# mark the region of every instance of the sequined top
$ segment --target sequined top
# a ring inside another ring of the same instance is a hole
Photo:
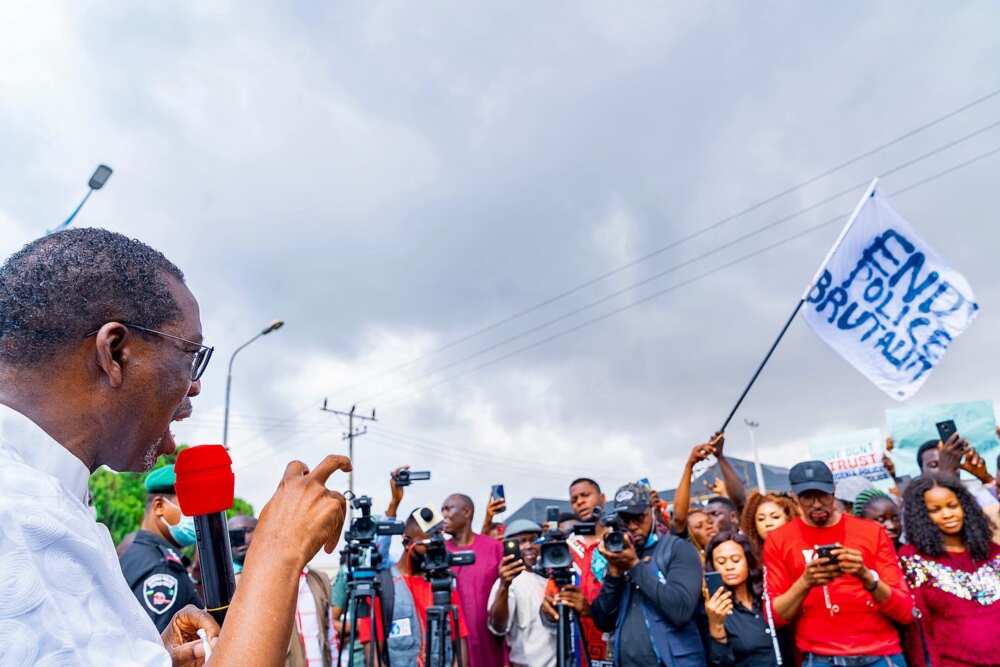
[[[900,552],[900,560],[921,616],[920,624],[934,667],[969,666],[983,667],[994,666],[1000,667],[1000,546],[992,544],[986,561],[974,561],[968,553],[949,553],[940,557],[932,557],[919,553],[912,545],[905,545]]]

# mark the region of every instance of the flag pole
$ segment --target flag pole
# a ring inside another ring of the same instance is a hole
[[[725,420],[718,432],[724,432],[733,418],[789,328],[801,309],[813,288],[820,278],[827,264],[843,242],[868,199],[873,196],[878,182],[877,176],[872,181],[853,211],[851,215],[813,277],[806,287],[800,299],[743,391]]]

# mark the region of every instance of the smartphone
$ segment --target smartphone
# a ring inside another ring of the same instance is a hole
[[[819,558],[825,558],[832,564],[836,564],[839,560],[832,554],[832,550],[840,548],[837,544],[831,544],[827,545],[815,546],[815,555]]]
[[[946,420],[935,424],[941,441],[943,443],[947,442],[949,438],[957,432],[957,429],[954,420]]]
[[[491,487],[490,497],[494,500],[501,500],[505,501],[505,493],[503,484],[496,484]],[[506,506],[504,501],[503,510],[500,511],[506,511]]]
[[[503,542],[503,556],[514,556],[515,561],[522,558],[518,539],[512,539],[505,539]]]
[[[712,597],[719,589],[724,586],[721,573],[716,571],[712,571],[704,573],[705,582],[709,597]]]

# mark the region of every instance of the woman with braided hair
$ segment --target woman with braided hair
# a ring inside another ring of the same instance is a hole
[[[901,548],[902,527],[898,505],[893,498],[880,489],[872,488],[860,492],[854,501],[853,510],[854,516],[875,521],[882,525],[891,539],[897,551]]]
[[[934,667],[977,667],[1000,666],[1000,558],[1000,546],[991,540],[993,526],[971,493],[956,478],[925,476],[912,481],[904,493],[904,507],[906,544],[900,549],[900,559],[921,617],[919,621],[927,653]]]

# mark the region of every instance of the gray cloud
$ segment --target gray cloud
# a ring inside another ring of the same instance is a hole
[[[70,209],[95,161],[115,166],[113,181],[86,207],[80,223],[106,226],[146,239],[180,263],[201,301],[207,337],[219,348],[194,420],[177,431],[192,442],[219,439],[226,356],[272,317],[285,317],[289,326],[245,352],[236,365],[234,438],[241,492],[262,503],[290,455],[312,460],[340,446],[338,421],[317,411],[324,394],[341,406],[371,396],[384,422],[358,443],[358,484],[381,494],[386,469],[402,461],[434,467],[435,481],[414,493],[435,501],[456,487],[484,496],[490,483],[505,480],[514,503],[534,494],[562,494],[567,472],[593,473],[612,486],[647,471],[658,485],[671,486],[689,447],[717,427],[837,231],[833,226],[596,324],[401,402],[393,391],[413,376],[462,357],[688,259],[998,118],[999,98],[587,290],[406,369],[339,394],[382,368],[396,366],[722,218],[999,86],[992,3],[916,8],[908,4],[701,6],[582,3],[476,7],[444,3],[257,7],[79,8],[70,4],[12,9],[0,32],[0,141],[5,148],[0,215],[8,250],[55,223]],[[995,158],[902,196],[895,203],[939,250],[966,273],[985,309],[916,402],[999,396],[990,344],[995,338]],[[880,424],[890,401],[797,323],[743,410],[761,420],[766,459],[778,463],[815,432]],[[676,283],[849,209],[856,195],[851,195],[636,291],[444,373],[443,378]],[[1000,143],[995,130],[885,180],[890,192]],[[734,454],[747,451],[739,428],[731,434]]]

